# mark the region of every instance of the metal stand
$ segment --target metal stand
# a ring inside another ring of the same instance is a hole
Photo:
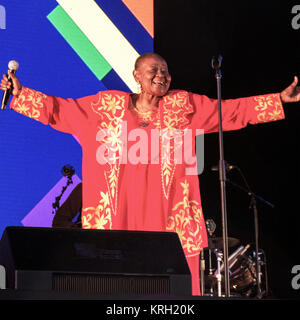
[[[256,263],[257,283],[257,297],[261,297],[261,292],[262,294],[261,287],[261,269],[258,251],[259,249],[259,244],[258,246],[259,240],[259,235],[258,216],[256,202],[256,200],[253,193],[251,191],[251,199],[249,208],[251,209],[252,208],[254,215],[254,219],[255,239],[255,255]]]
[[[217,283],[218,297],[221,297],[222,295],[222,281],[221,266],[223,255],[222,251],[217,249],[215,249],[215,253],[217,260],[217,269],[215,273],[215,276],[217,280]]]
[[[257,297],[260,298],[262,297],[263,293],[261,289],[261,263],[259,255],[259,234],[258,213],[256,203],[256,199],[257,199],[269,206],[273,208],[274,208],[274,205],[268,201],[257,195],[252,192],[248,183],[244,176],[239,167],[235,166],[238,170],[240,174],[243,179],[246,186],[246,189],[233,182],[229,180],[227,180],[227,182],[241,190],[245,192],[251,197],[249,209],[253,209],[254,221],[255,243],[255,250],[256,270],[257,276],[256,274],[257,280]]]
[[[205,292],[205,274],[204,276],[205,268],[205,264],[204,251],[202,248],[200,255],[200,285],[201,295],[203,296]]]
[[[62,169],[61,171],[63,175],[64,176],[68,178],[67,183],[62,189],[61,194],[55,198],[55,202],[53,203],[52,204],[53,209],[52,214],[55,214],[59,207],[60,207],[60,203],[59,202],[69,185],[73,183],[72,177],[75,173],[75,169],[70,165],[65,165]]]
[[[210,278],[213,276],[214,276],[214,269],[212,267],[212,251],[209,247],[208,251],[209,267],[208,271],[209,269],[209,274],[208,274]],[[215,295],[214,294],[214,291],[212,283],[210,283],[209,294],[211,296]]]
[[[211,248],[213,248],[212,237],[216,229],[216,225],[214,221],[211,219],[207,219],[206,221],[206,225],[208,233],[208,272],[209,270],[208,276],[210,280],[214,277],[214,270],[212,267],[212,252]],[[210,286],[209,293],[208,295],[213,296],[214,294],[214,290],[212,282],[210,282]]]
[[[220,157],[219,162],[219,174],[221,197],[222,221],[223,248],[224,256],[224,268],[225,290],[225,297],[230,297],[230,284],[228,262],[228,242],[227,219],[226,194],[226,170],[224,156],[223,130],[222,125],[222,119],[221,96],[221,68],[222,58],[220,55],[217,60],[214,56],[212,62],[212,68],[215,70],[216,74],[217,85],[218,103],[219,127],[219,153]]]

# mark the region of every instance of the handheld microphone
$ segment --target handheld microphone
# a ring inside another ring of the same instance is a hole
[[[11,88],[5,91],[4,92],[2,96],[1,105],[1,110],[2,110],[6,109],[7,103],[8,105],[9,98],[12,92],[13,88],[12,86]],[[19,68],[19,65],[17,61],[13,60],[11,60],[8,64],[8,68],[11,73],[15,74],[17,69]],[[11,81],[11,77],[9,76],[8,75],[8,80]]]

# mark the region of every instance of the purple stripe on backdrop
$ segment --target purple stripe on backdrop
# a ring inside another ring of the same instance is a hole
[[[54,214],[52,214],[53,209],[52,207],[52,203],[55,202],[55,198],[61,194],[62,189],[67,183],[67,177],[62,177],[58,182],[41,200],[23,219],[21,222],[23,226],[30,227],[28,226],[35,227],[51,227]],[[73,183],[68,186],[62,197],[60,201],[61,206],[76,186],[76,185],[81,182],[80,178],[76,175],[72,176]]]

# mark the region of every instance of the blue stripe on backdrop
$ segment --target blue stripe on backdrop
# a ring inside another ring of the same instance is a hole
[[[21,225],[21,221],[27,214],[48,192],[62,177],[60,170],[62,166],[69,163],[75,167],[77,176],[81,177],[81,147],[71,135],[62,133],[7,109],[0,114],[0,235],[7,225]],[[14,59],[21,63],[17,74],[24,85],[53,95],[75,98],[92,94],[100,90],[106,90],[105,85],[98,80],[47,19],[47,15],[57,6],[57,2],[53,0],[33,1],[5,0],[0,2],[6,9],[6,30],[0,30],[1,47],[0,58],[0,72],[6,73],[8,61]]]
[[[125,37],[137,51],[141,54],[153,51],[153,39],[145,29],[127,7],[121,0],[96,0],[96,2],[102,9],[116,26]]]
[[[128,87],[115,71],[112,69],[102,80],[103,84],[108,88],[113,88],[111,89],[119,90],[127,92],[131,92],[131,91]]]

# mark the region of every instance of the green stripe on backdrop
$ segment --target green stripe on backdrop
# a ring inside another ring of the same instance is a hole
[[[67,42],[80,57],[95,75],[99,80],[102,80],[112,68],[106,60],[88,39],[82,31],[78,27],[68,15],[61,6],[57,6],[47,17],[54,26]]]

